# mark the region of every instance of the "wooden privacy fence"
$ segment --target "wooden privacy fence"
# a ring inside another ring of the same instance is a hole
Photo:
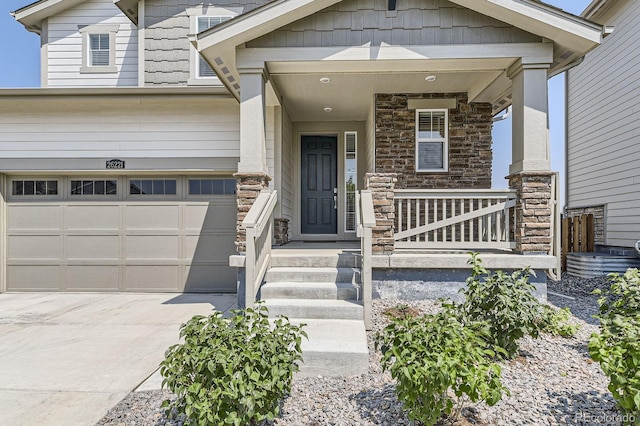
[[[567,253],[574,252],[594,252],[594,237],[595,231],[593,214],[585,214],[578,216],[562,218],[562,270],[566,271]]]

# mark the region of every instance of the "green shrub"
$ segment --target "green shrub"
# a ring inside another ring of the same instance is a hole
[[[569,322],[571,315],[569,308],[555,309],[547,305],[543,305],[543,312],[541,328],[543,331],[555,335],[565,337],[571,337],[576,335],[580,328],[580,325]]]
[[[178,398],[174,401],[167,400],[162,404],[169,416],[174,412],[186,416],[186,425],[247,425],[273,419],[278,415],[280,402],[290,390],[292,375],[298,368],[296,363],[302,359],[300,347],[302,336],[307,337],[301,326],[293,326],[285,317],[280,317],[270,324],[268,318],[268,310],[263,304],[253,309],[233,311],[234,317],[227,319],[222,317],[222,313],[216,312],[208,317],[195,316],[181,327],[180,335],[184,342],[170,347],[165,354],[165,359],[161,364],[160,373],[164,377],[163,386],[169,388]]]
[[[376,347],[381,349],[383,355],[382,362],[383,368],[390,371],[396,382],[396,394],[403,403],[410,419],[419,421],[426,425],[434,425],[444,413],[458,416],[466,398],[474,402],[484,401],[491,406],[497,403],[505,390],[500,380],[501,372],[500,366],[490,360],[495,354],[487,348],[488,331],[485,324],[478,324],[463,326],[458,320],[456,314],[451,305],[445,305],[444,310],[435,315],[394,317],[383,331],[376,336]],[[448,396],[449,390],[458,397],[458,404],[454,412],[454,401]]]
[[[609,275],[612,282],[610,289],[604,292],[597,290],[593,293],[602,294],[598,301],[599,307],[599,314],[595,316],[600,320],[600,334],[594,333],[591,337],[589,343],[589,351],[592,358],[599,363],[603,371],[610,379],[609,389],[622,410],[629,415],[632,423],[634,415],[639,421],[640,405],[640,277],[638,269],[630,269],[622,276],[615,274]]]
[[[507,357],[512,358],[517,355],[519,347],[519,340],[526,335],[536,338],[543,329],[544,319],[543,305],[534,297],[535,286],[529,282],[529,278],[532,273],[529,268],[522,269],[509,274],[499,271],[491,273],[483,267],[477,253],[471,253],[472,275],[466,280],[467,288],[460,291],[464,296],[464,302],[456,306],[461,320],[465,324],[477,322],[488,322],[492,345],[505,349]]]

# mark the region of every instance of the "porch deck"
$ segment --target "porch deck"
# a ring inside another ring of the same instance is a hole
[[[475,250],[457,249],[396,249],[392,254],[373,254],[372,259],[372,268],[377,269],[468,269],[469,251],[479,252],[484,266],[492,270],[500,269],[505,270],[510,270],[530,267],[535,270],[544,270],[556,268],[557,260],[555,256],[538,254],[526,255],[516,253],[510,250],[490,249],[479,249]],[[323,256],[344,254],[361,254],[360,241],[328,241],[324,242],[314,241],[292,241],[284,245],[272,247],[272,257],[297,255],[304,257]]]

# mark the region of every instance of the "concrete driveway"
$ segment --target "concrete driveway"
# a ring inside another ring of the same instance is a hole
[[[225,312],[235,307],[236,295],[158,294],[79,294],[24,293],[20,294],[0,294],[0,410],[3,424],[18,425],[93,425],[112,407],[140,384],[156,370],[167,348],[178,341],[180,324],[197,314],[208,315],[215,309]]]

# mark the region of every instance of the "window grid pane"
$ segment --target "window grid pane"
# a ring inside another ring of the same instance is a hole
[[[110,54],[109,50],[110,48],[109,34],[89,34],[90,48],[89,62],[90,66],[109,66]]]
[[[442,169],[444,168],[443,159],[443,142],[419,142],[418,147],[418,168],[422,170]]]
[[[201,16],[197,18],[197,32],[199,33],[207,30],[230,19],[230,16]],[[214,71],[204,59],[200,54],[198,57],[198,77],[215,77],[216,75]]]
[[[236,183],[235,179],[189,179],[189,195],[234,195],[236,192]]]
[[[176,195],[177,191],[177,179],[131,179],[129,186],[129,195]]]
[[[117,195],[117,180],[101,180],[71,180],[70,191],[70,195]]]
[[[57,181],[47,180],[16,180],[12,182],[12,195],[23,196],[36,195],[34,196],[57,195]]]

